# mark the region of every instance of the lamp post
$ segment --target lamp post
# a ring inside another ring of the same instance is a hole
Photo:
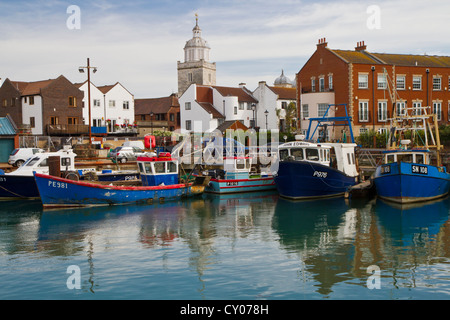
[[[253,112],[253,128],[254,130],[256,126],[255,121],[255,114],[256,106],[254,102],[251,107],[251,108]]]
[[[152,112],[150,112],[150,117],[151,131],[152,135],[153,133],[153,117],[154,113]]]
[[[267,110],[263,113],[265,113],[266,121],[266,130],[268,130],[268,117],[269,111]]]
[[[90,65],[90,60],[91,59],[87,58],[87,66],[83,67],[79,67],[79,71],[80,73],[84,73],[84,69],[87,69],[88,81],[88,102],[89,122],[89,126],[88,124],[89,132],[89,144],[93,143],[92,142],[91,122],[91,112],[90,85],[90,71],[91,67],[93,70],[93,73],[96,73],[97,69],[96,67],[92,67]]]

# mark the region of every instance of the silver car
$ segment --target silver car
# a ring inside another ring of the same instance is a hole
[[[114,162],[126,163],[128,161],[135,161],[138,157],[147,155],[145,151],[137,147],[126,147],[122,146],[114,149],[109,153],[108,157]]]

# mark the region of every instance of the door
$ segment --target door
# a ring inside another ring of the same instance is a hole
[[[7,163],[9,158],[10,153],[14,150],[14,139],[0,139],[0,163]]]

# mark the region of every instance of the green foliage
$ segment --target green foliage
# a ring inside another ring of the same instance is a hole
[[[443,125],[439,127],[440,137],[441,144],[446,148],[450,148],[450,125]]]
[[[372,130],[370,130],[366,132],[359,135],[356,139],[357,144],[362,146],[364,148],[386,148],[386,144],[388,139],[389,134],[388,132],[384,133],[381,134]],[[374,147],[374,135],[376,140],[376,144]]]

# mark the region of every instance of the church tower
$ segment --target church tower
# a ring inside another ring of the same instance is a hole
[[[201,85],[216,85],[216,64],[209,62],[209,56],[210,48],[207,42],[201,36],[201,30],[198,24],[198,16],[196,13],[196,24],[193,30],[193,38],[186,42],[184,49],[184,62],[178,61],[177,65],[178,75],[178,96],[181,96],[188,87],[193,83]]]

